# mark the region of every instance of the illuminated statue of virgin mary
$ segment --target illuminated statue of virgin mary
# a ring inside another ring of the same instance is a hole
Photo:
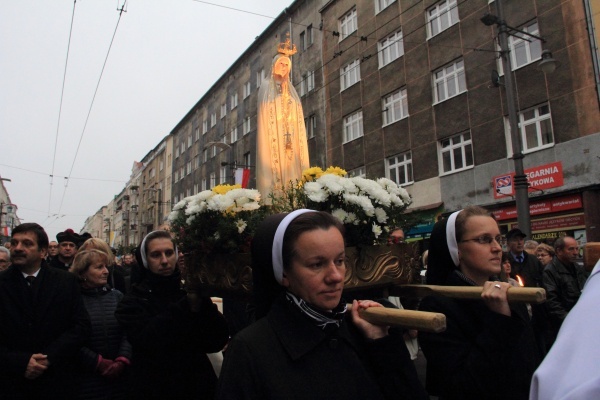
[[[290,74],[292,65],[290,57],[296,52],[296,46],[290,46],[289,32],[286,42],[279,44],[278,53],[273,62],[270,78],[262,84],[259,91],[256,171],[257,187],[264,202],[270,204],[269,195],[272,191],[275,195],[291,181],[301,180],[303,170],[309,168],[309,161],[306,132],[301,102],[297,93],[290,81]]]

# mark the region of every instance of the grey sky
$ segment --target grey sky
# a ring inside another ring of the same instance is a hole
[[[120,20],[114,41],[85,131],[84,126],[100,74],[119,16],[118,9],[124,0],[77,0],[67,70],[52,187],[50,183],[58,121],[60,100],[73,5],[73,0],[3,0],[0,4],[0,88],[2,99],[0,110],[0,176],[12,179],[4,183],[24,222],[40,222],[51,237],[67,228],[80,229],[86,217],[93,214],[122,189],[130,174],[133,161],[142,159],[181,119],[207,90],[270,23],[272,19],[207,4],[213,3],[275,18],[292,0],[214,0],[207,2],[188,0],[130,0]],[[64,177],[69,175],[82,131],[83,137],[66,192]]]

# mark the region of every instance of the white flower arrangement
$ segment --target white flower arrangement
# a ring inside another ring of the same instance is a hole
[[[212,251],[224,253],[245,252],[249,251],[250,241],[256,227],[267,213],[260,205],[260,193],[253,189],[244,189],[237,185],[220,185],[210,190],[206,190],[192,196],[186,197],[175,205],[168,218],[181,250],[186,253],[194,250],[207,253]]]

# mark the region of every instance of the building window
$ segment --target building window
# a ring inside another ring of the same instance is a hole
[[[177,169],[174,174],[174,182],[177,182],[179,179],[179,172]]]
[[[359,177],[366,178],[366,171],[364,166],[362,166],[349,171],[348,172],[348,177]]]
[[[361,110],[349,115],[344,118],[344,143],[348,142],[363,136],[363,121],[362,110]]]
[[[248,81],[244,84],[243,89],[243,97],[244,99],[251,95],[251,85],[250,81]]]
[[[215,126],[216,124],[217,119],[216,112],[211,114],[211,128]]]
[[[339,20],[339,30],[340,36],[339,34],[340,41],[344,39],[357,30],[357,12],[355,7],[341,18]]]
[[[173,198],[173,204],[177,204],[179,201],[179,199],[177,195],[176,194]]]
[[[315,83],[314,76],[314,71],[309,71],[309,72],[303,75],[302,78],[300,92],[302,97],[303,96],[308,93],[314,90]]]
[[[455,24],[459,21],[458,9],[457,4],[457,0],[443,0],[427,10],[428,28],[428,34],[430,38],[449,28],[451,26]]]
[[[199,155],[196,155],[194,158],[194,170],[198,169],[200,165],[200,159]]]
[[[305,31],[301,32],[299,37],[300,47],[303,51],[306,50],[307,47],[305,35]]]
[[[203,178],[201,182],[201,186],[202,190],[203,191],[207,190],[207,179],[205,178]]]
[[[473,161],[472,146],[470,132],[465,132],[467,133],[459,134],[439,141],[440,175],[451,173],[467,169],[473,166]]]
[[[164,160],[161,159],[159,162],[159,171],[162,171],[164,168]]]
[[[149,176],[150,178],[154,178],[155,176],[155,169],[153,168],[151,168],[149,172]]]
[[[250,168],[251,166],[251,159],[250,152],[246,152],[248,153],[244,153],[243,158],[244,168]]]
[[[230,142],[231,144],[235,143],[238,139],[238,127],[236,126],[231,130],[230,135]]]
[[[519,115],[519,127],[521,139],[523,146],[523,152],[528,153],[554,146],[553,131],[550,109],[548,103],[540,106],[523,111]],[[510,134],[510,125],[507,118],[505,121],[507,139],[508,151],[509,156],[513,156],[512,149],[512,140]]]
[[[390,5],[396,1],[394,0],[375,0],[375,10],[376,14],[380,12],[386,8]]]
[[[197,127],[195,129],[195,141],[198,141],[200,138],[200,129],[201,128]]]
[[[438,103],[448,99],[466,91],[466,82],[464,64],[465,61],[461,60],[445,66],[434,72],[434,95],[435,103]]]
[[[211,149],[211,158],[212,158],[216,157],[218,148],[216,145],[212,145],[210,149]]]
[[[245,135],[249,133],[251,129],[251,124],[250,117],[246,117],[243,122],[243,134]]]
[[[191,147],[193,142],[193,138],[191,134],[190,135],[188,138],[188,146],[186,147],[190,148]]]
[[[230,96],[230,105],[231,110],[235,109],[237,107],[238,103],[238,93],[236,92]]]
[[[194,184],[193,190],[194,194],[200,193],[199,192],[199,186],[196,182],[196,184]]]
[[[379,68],[381,68],[404,55],[403,38],[402,31],[399,31],[392,34],[378,43],[378,50]]]
[[[208,149],[204,149],[203,152],[203,161],[205,164],[208,160]]]
[[[263,68],[261,68],[258,72],[257,70],[256,77],[257,87],[258,89],[261,85],[261,84],[265,77]]]
[[[515,70],[523,66],[531,63],[541,58],[542,49],[542,45],[540,40],[524,35],[516,35],[518,36],[509,35],[508,39],[511,58],[512,69]],[[539,35],[538,22],[534,21],[519,29],[523,31],[535,35]]]
[[[187,189],[186,192],[186,197],[190,197],[192,194],[191,189]]]
[[[226,104],[227,103],[222,103],[220,109],[220,117],[223,118],[225,117],[227,113]]]
[[[221,166],[220,172],[219,183],[221,184],[225,184],[227,181],[227,168],[228,167],[224,166],[222,168]]]
[[[183,180],[185,176],[185,168],[183,165],[180,170],[180,180]]]
[[[177,145],[175,153],[175,158],[178,158],[180,155],[179,145],[178,147]]]
[[[317,126],[316,127],[317,122],[316,115],[315,116],[314,114],[309,116],[309,117],[305,119],[305,124],[307,136],[309,139],[314,137]]]
[[[189,175],[192,171],[192,163],[190,160],[187,164],[187,175]]]
[[[205,134],[207,133],[208,129],[208,122],[205,118],[205,120],[203,120],[202,125],[202,133]]]
[[[209,178],[209,183],[211,190],[215,185],[216,187],[216,174],[215,172],[211,172]]]
[[[403,88],[385,97],[382,102],[383,112],[383,126],[385,126],[395,122],[408,116],[408,108],[407,93],[406,88]]]
[[[360,76],[360,61],[357,59],[340,69],[341,91],[342,91],[355,84],[360,81],[361,77]]]
[[[386,174],[388,178],[400,185],[406,185],[414,182],[413,180],[412,159],[410,151],[405,153],[390,157],[386,161],[387,166],[386,169]]]
[[[306,30],[306,38],[307,48],[314,43],[313,42],[313,37],[312,24],[308,26]]]

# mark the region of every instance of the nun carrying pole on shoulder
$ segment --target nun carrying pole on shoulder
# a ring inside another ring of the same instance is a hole
[[[431,235],[427,278],[428,284],[454,286],[483,286],[481,299],[455,299],[436,295],[423,298],[419,310],[446,314],[447,330],[441,333],[421,332],[419,341],[427,361],[427,389],[429,393],[445,400],[452,399],[527,399],[532,375],[540,360],[527,309],[523,303],[508,303],[507,291],[512,285],[499,280],[502,256],[501,237],[498,225],[486,209],[476,206],[469,206],[450,215],[448,219],[436,222]]]
[[[345,250],[342,224],[328,213],[309,210],[297,210],[287,214],[271,215],[260,225],[252,242],[252,261],[257,322],[238,333],[230,343],[225,354],[218,387],[217,399],[314,399],[318,398],[353,399],[428,399],[427,395],[419,383],[415,369],[401,336],[388,333],[389,328],[370,324],[358,315],[359,308],[382,307],[371,300],[353,302],[352,310],[347,312],[345,302],[341,299],[345,274]]]

